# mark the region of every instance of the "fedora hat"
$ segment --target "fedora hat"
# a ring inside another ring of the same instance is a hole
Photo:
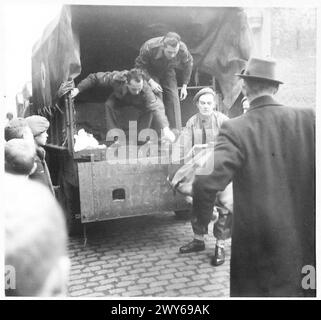
[[[274,60],[266,59],[254,58],[254,57],[249,60],[247,65],[245,69],[239,74],[234,74],[244,79],[256,79],[265,80],[281,84],[283,84],[283,82],[279,80],[276,79],[275,72],[276,63]]]

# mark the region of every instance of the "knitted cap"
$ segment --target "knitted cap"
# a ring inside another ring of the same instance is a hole
[[[48,130],[49,126],[50,125],[48,120],[44,117],[38,115],[35,115],[25,118],[34,136],[36,136]]]
[[[197,92],[193,99],[193,103],[195,106],[198,101],[199,97],[205,94],[212,94],[215,99],[216,94],[213,89],[209,88],[211,87],[205,87],[207,88],[203,88]]]

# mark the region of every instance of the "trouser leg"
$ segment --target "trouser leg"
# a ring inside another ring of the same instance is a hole
[[[232,182],[222,192],[217,193],[216,200],[216,204],[219,215],[217,221],[214,225],[213,232],[215,238],[219,241],[223,241],[231,237],[232,220],[233,204],[233,197]]]
[[[153,110],[146,109],[140,110],[138,121],[138,129],[143,130],[141,129],[150,128],[152,124],[152,121],[155,128],[157,131],[166,127],[169,127],[168,119],[167,119],[164,108],[163,103],[159,103],[160,106]],[[155,99],[161,99],[161,97],[157,95]]]
[[[137,133],[139,136],[140,131],[144,129],[149,128],[151,127],[152,119],[153,119],[153,115],[152,111],[148,110],[142,110],[144,111],[140,111],[139,116],[137,122]]]
[[[226,209],[224,208],[217,208],[219,214],[218,219],[215,223],[214,226],[213,231],[214,237],[218,240],[224,241],[229,238],[231,237],[231,224],[232,216],[230,212],[226,211]]]
[[[107,132],[112,129],[116,128],[120,128],[120,123],[119,118],[120,120],[121,113],[119,110],[119,104],[114,96],[112,95],[113,96],[109,97],[105,104],[105,108],[106,126],[106,132]]]
[[[165,107],[165,111],[171,128],[181,129],[181,116],[180,103],[178,93],[177,83],[175,70],[173,69],[167,72],[161,80],[161,85],[163,89],[163,99]]]
[[[217,207],[218,213],[219,213],[218,220],[214,224],[213,231],[214,237],[218,240],[224,241],[231,237],[231,221],[232,217],[231,213],[224,208]],[[208,226],[210,222],[212,217],[212,213],[202,216],[196,215],[198,216],[192,216],[191,222],[193,231],[195,235],[201,235],[208,234]]]
[[[164,107],[161,103],[162,107],[158,107],[158,108],[152,111],[153,119],[154,124],[157,130],[159,130],[169,126],[169,122],[165,112],[165,108]],[[161,99],[157,96],[156,97],[157,99]]]
[[[193,213],[192,212],[191,223],[192,227],[194,234],[194,235],[198,235],[201,236],[207,234],[208,234],[208,226],[211,220],[212,213],[207,214]]]
[[[217,193],[215,204],[219,213],[218,221],[214,225],[214,235],[217,239],[222,240],[228,239],[231,235],[232,218],[233,204],[233,195],[232,184],[230,183],[225,189],[224,191]],[[212,216],[212,212],[202,213],[197,212],[192,215],[191,221],[194,234],[203,235],[208,233],[208,226],[211,220]]]

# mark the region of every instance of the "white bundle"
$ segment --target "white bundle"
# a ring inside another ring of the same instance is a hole
[[[75,152],[80,151],[86,149],[94,149],[98,148],[105,147],[105,145],[100,146],[98,142],[93,136],[92,134],[87,133],[84,129],[80,129],[78,132],[78,134],[74,135],[75,141],[74,150]]]

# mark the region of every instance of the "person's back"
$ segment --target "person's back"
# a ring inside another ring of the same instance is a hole
[[[60,207],[46,187],[36,182],[31,181],[21,176],[9,174],[5,174],[3,181],[4,186],[3,191],[4,201],[3,205],[5,229],[5,263],[7,272],[6,275],[6,296],[51,296],[66,295],[67,278],[69,267],[69,260],[67,257],[67,234],[64,216]]]
[[[242,166],[237,170],[233,180],[234,192],[234,211],[238,213],[234,217],[234,222],[238,227],[233,231],[232,242],[233,255],[231,262],[235,271],[239,268],[237,264],[252,259],[246,270],[249,275],[262,274],[265,279],[260,278],[260,282],[255,285],[262,288],[261,294],[277,296],[279,292],[276,288],[281,287],[280,296],[286,292],[296,294],[301,291],[302,267],[306,265],[315,265],[315,251],[313,227],[315,223],[314,205],[315,199],[314,183],[315,165],[315,118],[313,110],[307,109],[297,109],[276,104],[271,97],[265,96],[257,99],[246,114],[228,122],[230,129],[227,133],[223,127],[221,136],[234,132],[230,139],[242,146],[243,158]],[[238,243],[253,243],[249,251],[238,250]],[[244,288],[244,283],[242,290],[250,292],[253,285],[248,275],[248,288]],[[258,261],[253,260],[253,256],[261,257]],[[272,253],[273,259],[268,258]],[[231,277],[235,275],[232,270]],[[254,224],[255,228],[250,227]],[[237,286],[234,280],[233,284]]]
[[[229,124],[239,133],[238,137],[246,150],[250,151],[246,156],[245,165],[237,172],[237,176],[241,189],[242,185],[242,176],[246,177],[246,182],[250,198],[250,190],[258,184],[263,185],[268,190],[274,194],[273,201],[269,206],[272,210],[278,211],[278,205],[275,200],[279,198],[280,202],[284,197],[284,192],[287,191],[294,197],[294,202],[288,202],[289,212],[298,206],[303,206],[302,199],[302,192],[308,197],[314,196],[312,190],[314,178],[314,159],[315,151],[314,147],[315,125],[315,117],[312,109],[300,109],[278,105],[255,108],[251,108],[245,116],[229,120]],[[275,172],[274,178],[280,182],[275,185],[275,180],[271,186],[269,178],[271,172]],[[257,167],[258,171],[253,175],[253,167]],[[266,195],[262,195],[265,201],[267,201]],[[255,205],[258,199],[253,199]],[[304,206],[308,206],[305,202]]]

